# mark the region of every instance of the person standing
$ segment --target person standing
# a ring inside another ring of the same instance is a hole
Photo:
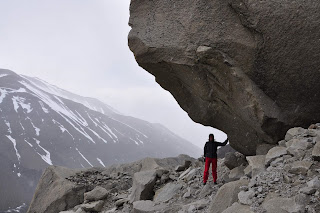
[[[214,184],[217,184],[217,150],[218,146],[225,146],[228,142],[229,141],[228,138],[222,143],[218,142],[214,140],[214,136],[213,134],[209,134],[209,141],[207,142],[206,143],[204,147],[205,167],[203,178],[203,185],[206,185],[208,179],[209,173],[210,164],[212,164],[212,173]]]

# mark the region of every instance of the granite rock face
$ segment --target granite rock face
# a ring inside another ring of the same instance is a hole
[[[320,3],[315,0],[306,1],[290,0],[265,1],[261,2],[242,0],[215,0],[211,1],[191,0],[172,1],[168,0],[151,1],[147,0],[132,0],[130,8],[130,19],[129,24],[132,28],[128,36],[130,48],[134,54],[139,65],[156,77],[156,81],[165,89],[171,92],[180,105],[194,121],[220,129],[228,134],[232,147],[244,154],[249,155],[255,154],[257,145],[265,143],[274,144],[284,137],[287,130],[294,126],[301,126],[305,128],[311,123],[320,119],[319,107],[320,99],[320,86],[317,82],[320,77],[318,56],[320,52],[320,20]]]
[[[65,209],[72,208],[77,205],[84,201],[83,195],[86,190],[86,186],[77,185],[65,179],[67,177],[76,173],[76,170],[69,169],[62,167],[55,166],[51,166],[46,169],[41,178],[38,185],[31,204],[28,211],[30,213],[39,213],[41,212],[54,213],[65,210]]]

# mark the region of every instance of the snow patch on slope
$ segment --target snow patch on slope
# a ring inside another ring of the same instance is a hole
[[[17,148],[16,140],[15,139],[10,136],[12,135],[6,135],[6,136],[12,143],[14,147],[16,154],[17,157],[19,162],[20,162],[21,156],[18,151]]]
[[[33,110],[32,109],[30,105],[30,103],[27,104],[25,103],[26,99],[21,97],[16,96],[15,95],[12,99],[15,111],[18,112],[18,108],[21,107],[22,109],[26,109],[28,114],[29,113]]]
[[[8,93],[6,90],[0,88],[0,104],[1,104]]]
[[[47,154],[45,155],[41,155],[39,152],[38,154],[44,161],[50,165],[53,165],[51,160],[50,157],[50,152],[48,151],[40,145],[40,141],[34,138],[34,139],[39,147]]]
[[[12,133],[11,127],[9,122],[5,120],[5,124],[6,124],[8,128],[8,131],[11,135]]]
[[[8,74],[0,74],[0,78],[8,76]]]
[[[62,132],[62,133],[67,132],[73,139],[74,140],[73,134],[72,136],[71,133],[61,124],[57,121],[53,119],[52,118],[53,123],[58,125],[60,129]]]
[[[40,128],[36,127],[33,123],[31,119],[28,117],[25,119],[29,119],[29,120],[35,131],[37,136],[39,136],[40,130]]]
[[[106,167],[104,163],[103,163],[101,159],[97,158],[98,162],[104,167]]]
[[[42,109],[45,113],[49,113],[49,110],[46,108],[45,107],[42,101],[39,101],[39,103]]]
[[[83,159],[92,167],[94,166],[86,159],[88,158],[85,158],[83,154],[77,149],[79,148],[76,148],[76,149]],[[83,166],[82,163],[81,165]]]

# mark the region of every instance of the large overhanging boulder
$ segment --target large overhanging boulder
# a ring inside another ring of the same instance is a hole
[[[156,81],[165,89],[171,92],[180,105],[195,122],[220,129],[228,134],[232,147],[241,152],[248,155],[255,154],[256,146],[262,143],[276,143],[290,127],[297,126],[305,127],[311,123],[320,120],[320,86],[318,82],[320,78],[320,4],[318,0],[303,1],[291,0],[258,1],[238,0],[214,0],[210,1],[196,0],[132,0],[130,8],[131,14],[129,24],[132,28],[129,35],[129,45],[139,65],[156,77]]]

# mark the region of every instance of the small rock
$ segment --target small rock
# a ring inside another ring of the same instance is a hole
[[[183,196],[183,198],[187,198],[191,197],[191,191],[189,187],[188,190]]]
[[[244,173],[246,176],[251,178],[252,176],[252,168],[249,164],[244,170]]]
[[[157,190],[154,197],[154,201],[157,202],[165,202],[173,198],[179,191],[182,187],[182,185],[181,184],[169,183],[162,187],[161,189]]]
[[[105,199],[108,195],[109,194],[107,190],[104,188],[100,186],[96,186],[93,190],[84,194],[84,199],[87,201],[96,201]]]
[[[98,201],[97,201],[90,203],[80,205],[83,210],[88,211],[98,212],[102,210],[104,203],[104,201],[100,201],[102,200]]]
[[[203,54],[211,50],[212,48],[213,47],[203,46],[199,46],[196,51],[198,55],[199,54]]]
[[[193,179],[193,177],[194,179],[196,174],[199,170],[199,168],[195,168],[191,170],[188,174],[183,177],[183,179],[186,179],[184,180],[189,181]]]
[[[165,204],[157,204],[152,201],[148,200],[140,200],[142,201],[137,201],[133,202],[133,213],[153,213],[161,210],[167,207],[167,205]]]
[[[236,181],[227,183],[220,187],[218,191],[210,205],[209,210],[208,212],[213,213],[220,213],[222,212],[229,207],[233,205],[232,204],[238,200],[238,194],[240,191],[240,187],[243,186],[248,185],[248,180],[243,179]]]
[[[287,149],[285,147],[281,147],[277,146],[278,147],[275,147],[269,150],[265,158],[265,165],[268,166],[269,166],[272,161],[275,160],[275,159],[287,154]]]
[[[289,171],[290,173],[295,174],[306,174],[310,167],[311,167],[312,163],[308,161],[297,161],[293,163],[291,169]]]
[[[286,147],[286,141],[284,140],[282,140],[278,142],[279,146]]]
[[[180,165],[175,168],[175,171],[180,172],[180,171],[184,171],[185,169],[189,168],[192,162],[189,160],[185,160],[184,165]]]
[[[179,178],[180,179],[184,178],[184,176],[185,176],[190,172],[192,168],[190,167],[180,175]],[[169,175],[169,177],[170,177],[170,176]]]
[[[120,207],[124,205],[123,204],[129,201],[128,199],[120,199],[115,202],[116,207]]]
[[[245,157],[243,155],[234,153],[232,152],[228,152],[230,153],[226,153],[224,160],[224,164],[231,170],[231,169],[235,168],[244,164],[247,164]]]
[[[229,174],[229,179],[232,181],[239,180],[243,175],[244,177],[244,171],[245,167],[244,166],[241,166],[237,167],[231,170]]]
[[[254,156],[247,156],[246,158],[249,164],[250,167],[251,165],[252,173],[252,177],[254,177],[260,173],[261,172],[265,170],[265,159],[266,155],[258,155]]]
[[[318,177],[316,177],[314,178],[308,182],[307,183],[308,187],[315,188],[316,189],[320,189],[320,181]]]
[[[313,160],[318,161],[320,161],[320,140],[317,140],[317,142],[314,147],[312,151],[312,156]]]
[[[229,207],[222,212],[223,213],[253,213],[250,209],[250,207],[246,205],[242,205],[236,202],[232,204],[233,205]]]
[[[309,195],[313,194],[317,191],[316,190],[315,188],[307,187],[303,187],[305,188],[302,188],[298,191],[301,193],[305,193],[303,194]]]
[[[251,199],[253,198],[255,194],[254,191],[250,190],[248,191],[241,191],[238,193],[238,197],[239,201],[241,204],[250,205],[253,203]]]
[[[296,128],[292,128],[288,130],[285,136],[285,140],[288,141],[295,137],[306,133],[307,131],[307,130],[300,127],[294,127]]]
[[[211,183],[207,183],[202,189],[199,195],[200,198],[203,198],[207,196],[212,194],[213,190],[213,187],[209,184]]]

